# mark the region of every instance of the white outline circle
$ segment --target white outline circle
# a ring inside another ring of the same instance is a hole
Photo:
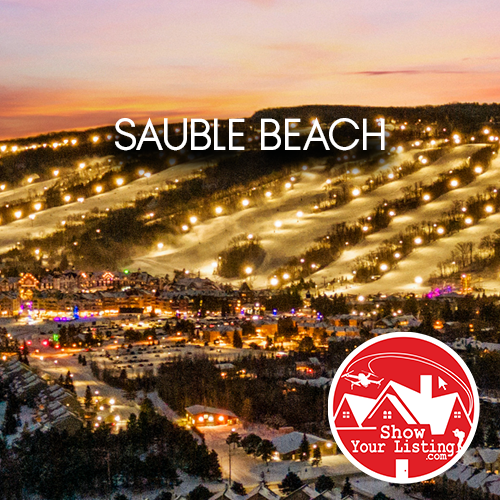
[[[340,366],[333,379],[328,398],[328,414],[330,426],[335,442],[341,449],[344,455],[357,468],[371,477],[384,481],[397,484],[408,484],[428,480],[437,476],[449,469],[462,457],[469,447],[476,431],[479,419],[480,403],[475,381],[469,369],[465,363],[455,351],[442,342],[432,337],[423,334],[412,332],[394,332],[389,334],[385,334],[371,339],[367,341],[350,353]],[[362,351],[374,344],[393,338],[411,338],[428,341],[439,347],[452,356],[462,369],[467,377],[473,393],[474,403],[474,411],[470,433],[461,451],[456,454],[452,459],[439,469],[427,475],[409,478],[406,480],[396,479],[395,477],[387,476],[374,472],[362,464],[350,454],[341,440],[334,423],[333,402],[335,389],[345,369],[353,359],[359,355]]]

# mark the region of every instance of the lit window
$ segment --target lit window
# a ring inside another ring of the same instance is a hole
[[[343,411],[342,414],[343,418],[350,418],[350,411]]]
[[[461,418],[461,411],[454,411],[454,418]]]
[[[388,410],[384,410],[383,413],[383,419],[392,419],[392,411]]]

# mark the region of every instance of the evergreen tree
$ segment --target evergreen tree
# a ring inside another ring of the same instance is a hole
[[[304,484],[297,474],[293,472],[289,472],[282,481],[279,485],[279,488],[282,493],[287,494],[294,492],[298,489]]]
[[[131,413],[127,422],[127,428],[128,430],[133,431],[137,429],[138,428],[138,424],[137,417],[135,413]]]
[[[315,485],[315,489],[320,493],[332,490],[334,487],[334,482],[331,477],[324,475],[322,475],[317,478]]]
[[[273,443],[269,440],[266,439],[261,442],[257,448],[256,452],[256,456],[260,457],[265,461],[267,465],[273,454],[276,450],[275,445],[274,447]]]
[[[243,346],[243,344],[241,336],[239,331],[237,330],[235,330],[233,336],[233,347],[236,348],[241,349]]]
[[[302,440],[299,447],[300,461],[308,461],[310,457],[310,445],[307,438],[306,434],[304,432]]]
[[[313,450],[313,456],[312,465],[317,467],[318,466],[319,466],[322,460],[322,458],[321,451],[319,446],[316,446]]]
[[[13,398],[9,397],[7,404],[4,421],[3,430],[3,434],[8,435],[15,434],[17,428],[18,422],[16,414],[16,409],[13,403]]]
[[[248,422],[249,423],[252,421],[253,415],[252,400],[249,398],[245,398],[243,402],[243,405],[240,414],[240,416],[243,422],[244,426],[248,426]]]
[[[74,393],[75,393],[75,390],[73,381],[73,377],[70,371],[68,369],[68,371],[65,378],[63,386],[70,391]]]
[[[476,432],[471,442],[470,446],[474,448],[479,447],[484,447],[485,438],[484,434],[484,430],[482,425],[480,421],[477,427]]]
[[[242,483],[238,482],[233,482],[231,489],[235,494],[242,496],[246,495],[246,491]]]
[[[85,394],[84,399],[84,405],[87,410],[91,408],[92,404],[92,395],[90,387],[87,385]]]
[[[487,431],[486,440],[486,445],[491,448],[498,448],[499,446],[499,442],[498,433],[496,427],[493,423],[490,423],[490,424]]]
[[[199,485],[194,489],[190,492],[189,492],[187,496],[187,500],[208,500],[212,495],[212,493],[205,486],[201,485]]]
[[[239,445],[241,439],[240,435],[236,432],[231,432],[226,439],[226,444],[229,446],[233,445],[231,444]]]
[[[244,450],[247,454],[256,454],[257,450],[260,445],[262,441],[262,440],[258,435],[251,433],[244,437],[241,441],[242,446]]]
[[[354,492],[351,485],[348,477],[346,477],[344,485],[341,492],[341,497],[342,499],[350,496],[353,496]]]

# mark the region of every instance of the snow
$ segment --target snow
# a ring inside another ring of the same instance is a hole
[[[73,216],[84,214],[96,209],[103,211],[107,208],[122,206],[134,201],[137,197],[150,192],[154,192],[155,188],[164,186],[167,181],[172,182],[176,179],[181,179],[191,175],[207,165],[206,161],[196,161],[177,165],[162,171],[147,178],[143,177],[116,189],[94,196],[85,199],[82,203],[78,202],[71,203],[38,212],[34,221],[27,217],[0,227],[0,252],[5,252],[18,242],[30,237],[41,237],[61,228],[62,222]],[[24,186],[8,192],[13,198],[18,199],[25,196],[26,192]]]
[[[435,162],[406,177],[389,183],[359,197],[339,208],[317,213],[312,209],[318,195],[324,193],[326,176],[320,166],[301,173],[293,188],[260,204],[243,209],[233,214],[216,217],[195,225],[175,243],[167,244],[160,250],[156,249],[135,259],[130,268],[140,268],[155,275],[170,273],[175,269],[185,268],[205,276],[213,275],[212,263],[235,235],[243,233],[258,234],[267,255],[257,274],[248,278],[254,287],[267,287],[269,275],[290,258],[299,255],[313,244],[314,240],[328,231],[333,224],[341,222],[353,223],[361,216],[367,216],[382,200],[400,197],[403,189],[420,182],[427,183],[444,173],[463,164],[471,154],[483,146],[478,144],[458,146]],[[131,202],[138,196],[175,179],[191,175],[207,164],[200,162],[193,162],[175,166],[152,176],[148,179],[142,178],[117,189],[87,199],[82,203],[72,203],[37,213],[35,222],[26,218],[0,227],[0,251],[5,251],[26,237],[41,236],[61,227],[61,222],[71,216],[88,212],[96,208],[102,210]],[[427,263],[436,263],[449,257],[455,245],[460,242],[479,239],[499,227],[500,214],[496,214],[474,226],[415,251],[375,283],[347,285],[345,289],[355,293],[366,294],[392,290],[421,293],[427,290],[424,282],[435,269]],[[500,180],[500,161],[495,159],[491,168],[466,187],[456,189],[410,213],[396,216],[388,228],[370,236],[360,244],[343,253],[340,259],[313,275],[313,279],[329,280],[350,274],[353,260],[377,248],[382,242],[395,236],[409,224],[435,219],[457,201],[482,192],[489,186]],[[411,150],[403,154],[389,156],[387,163],[379,169],[384,170],[408,160],[421,151]],[[351,180],[352,185],[360,185],[367,180],[367,175],[358,175]],[[8,192],[24,196],[27,192],[24,187]],[[423,277],[424,283],[418,286],[414,281],[416,276]],[[283,224],[278,229],[274,224],[278,219]],[[297,216],[298,209],[304,213],[302,217]],[[492,287],[499,285],[491,282]]]
[[[262,472],[267,484],[276,484],[282,481],[288,472],[294,472],[303,480],[309,482],[323,474],[339,478],[338,480],[334,479],[337,484],[346,475],[353,476],[361,473],[342,455],[323,456],[321,466],[313,467],[308,463],[289,461],[271,461],[267,466],[262,460],[246,454],[242,448],[237,448],[231,451],[231,462],[232,480],[240,482],[246,486],[257,485],[262,479]],[[208,449],[213,449],[217,452],[223,473],[223,478],[228,478],[228,446],[225,441],[233,428],[242,436],[252,433],[259,435],[263,439],[273,439],[279,436],[278,431],[261,425],[256,425],[245,429],[242,425],[206,427],[202,429]]]
[[[290,432],[290,433],[277,437],[272,440],[277,452],[281,454],[287,454],[294,451],[298,450],[303,439],[304,434],[300,432]],[[327,443],[328,440],[309,434],[305,434],[310,445],[320,442]]]
[[[325,180],[320,168],[312,168],[301,174],[300,182],[294,183],[294,188],[276,199],[272,198],[262,205],[252,206],[231,215],[214,218],[195,226],[175,244],[167,245],[160,251],[155,251],[135,259],[131,267],[161,274],[184,268],[209,276],[213,273],[212,263],[234,235],[245,233],[259,235],[267,255],[257,274],[250,277],[253,287],[267,287],[269,274],[292,257],[297,256],[311,246],[317,237],[325,234],[333,224],[341,222],[352,223],[362,216],[367,216],[382,200],[400,197],[404,188],[421,182],[426,184],[440,175],[460,166],[483,145],[464,145],[456,148],[432,164],[406,177],[389,183],[352,201],[344,206],[317,214],[311,209],[318,194],[322,193]],[[450,207],[454,200],[463,199],[482,191],[500,178],[498,159],[489,171],[481,175],[470,185],[453,191],[413,212],[395,218],[392,224],[385,230],[368,237],[366,241],[343,254],[339,260],[311,277],[330,280],[350,273],[354,259],[378,247],[381,242],[398,234],[401,229],[410,223],[417,223],[436,216]],[[427,287],[414,285],[414,277],[423,274],[424,280],[434,268],[426,264],[423,272],[420,260],[418,273],[400,263],[401,273],[392,281],[387,277],[395,272],[389,272],[382,278],[387,285],[380,286],[381,281],[364,285],[353,285],[352,289],[371,293],[385,290],[426,291]],[[391,159],[392,164],[400,164],[411,156],[398,156]],[[360,176],[352,182],[359,185],[367,178]],[[276,219],[283,223],[279,229],[274,226]],[[304,217],[296,217],[298,209],[304,213]],[[439,241],[450,241],[450,237]],[[416,253],[426,250],[422,247]],[[461,239],[460,233],[454,237]]]
[[[350,480],[354,491],[363,495],[373,498],[377,493],[381,492],[393,500],[411,500],[414,498],[406,494],[403,489],[393,486],[389,483],[369,477],[361,477]]]

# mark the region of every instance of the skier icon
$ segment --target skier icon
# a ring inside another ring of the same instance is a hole
[[[453,430],[453,433],[458,440],[457,449],[459,452],[461,448],[462,448],[465,437],[465,432],[458,429],[454,429],[456,430]]]

